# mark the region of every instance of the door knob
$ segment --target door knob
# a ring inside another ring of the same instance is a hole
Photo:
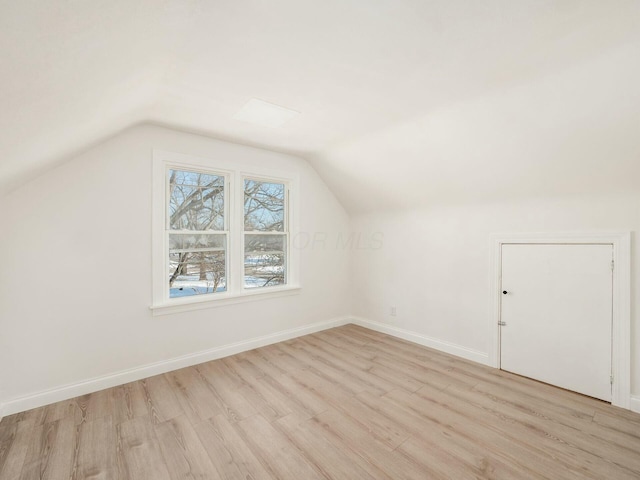
[[[508,292],[505,290],[504,289],[502,293],[506,295]]]

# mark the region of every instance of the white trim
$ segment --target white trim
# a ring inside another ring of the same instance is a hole
[[[613,272],[612,364],[612,374],[615,380],[612,391],[612,405],[630,410],[631,397],[630,393],[631,379],[631,356],[630,347],[631,343],[630,316],[631,292],[630,269],[631,263],[630,244],[631,232],[539,232],[537,233],[505,233],[492,235],[491,290],[491,314],[489,320],[489,365],[499,369],[500,347],[498,322],[500,318],[501,250],[503,244],[609,244],[613,246],[615,268]]]
[[[637,413],[640,413],[640,396],[631,395],[630,398],[630,410]]]
[[[5,415],[6,415],[5,408],[4,404],[0,402],[0,423]],[[0,395],[3,395],[2,387],[0,387]]]
[[[481,364],[488,365],[488,354],[449,342],[434,338],[418,333],[381,323],[359,317],[352,317],[352,323],[373,330],[441,351],[450,354]]]
[[[8,415],[39,407],[60,401],[138,380],[182,368],[225,357],[264,346],[351,323],[349,317],[339,317],[334,319],[323,321],[300,327],[290,329],[234,343],[141,366],[63,386],[12,399],[0,405],[0,414]]]

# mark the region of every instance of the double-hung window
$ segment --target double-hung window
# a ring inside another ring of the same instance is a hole
[[[168,250],[168,286],[170,298],[192,296],[226,291],[227,268],[228,220],[225,210],[227,204],[225,192],[226,176],[209,172],[181,170],[169,168],[167,174],[168,196],[166,204],[166,230]]]
[[[159,313],[189,310],[189,305],[220,304],[241,301],[264,294],[288,294],[298,290],[295,259],[291,247],[295,177],[241,169],[232,164],[194,158],[168,152],[154,152],[153,289],[153,309]]]
[[[256,288],[286,284],[287,280],[286,271],[288,238],[287,191],[286,184],[250,178],[244,178],[244,288]]]

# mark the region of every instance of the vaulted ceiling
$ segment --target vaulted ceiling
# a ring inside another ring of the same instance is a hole
[[[73,154],[136,123],[151,122],[308,157],[350,212],[414,206],[437,201],[470,201],[520,195],[576,193],[637,188],[631,176],[640,174],[640,5],[637,0],[335,0],[51,0],[0,1],[0,190],[5,192]],[[231,118],[252,97],[294,109],[301,114],[278,129],[256,126]]]

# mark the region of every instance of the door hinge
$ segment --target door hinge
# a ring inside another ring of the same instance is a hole
[[[610,375],[610,384],[613,384],[614,382],[614,376],[612,375]]]
[[[506,326],[507,325],[506,322],[502,321],[500,321],[499,320],[498,325],[502,326]]]
[[[614,270],[615,262],[613,259],[611,262],[611,268],[612,272]]]

